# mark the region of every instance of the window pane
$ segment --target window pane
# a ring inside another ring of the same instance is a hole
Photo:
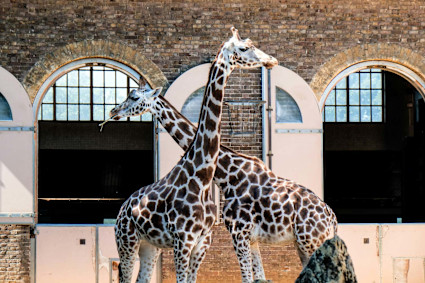
[[[337,122],[346,122],[347,120],[347,109],[344,105],[344,107],[340,106],[336,106],[336,114]]]
[[[51,86],[45,95],[43,99],[43,103],[53,103],[53,89]]]
[[[359,87],[359,73],[354,73],[349,75],[349,88],[353,88],[358,89]]]
[[[115,87],[115,71],[105,71],[105,86],[108,87]]]
[[[79,102],[82,103],[90,103],[90,89],[88,88],[80,88]]]
[[[89,121],[90,119],[90,105],[79,105],[79,119],[83,121]]]
[[[100,121],[104,120],[104,106],[102,105],[93,105],[93,120],[98,121]]]
[[[126,74],[120,72],[116,72],[117,87],[127,87],[127,75],[124,75]]]
[[[135,80],[131,79],[130,80],[130,88],[138,88],[139,86],[139,85]]]
[[[381,73],[372,73],[371,76],[371,87],[377,89],[381,89],[382,87],[382,81],[381,79],[382,77]]]
[[[104,85],[104,76],[103,78],[104,73],[101,71],[93,71],[93,86],[96,87],[103,87]]]
[[[182,108],[182,114],[188,118],[191,122],[197,123],[199,119],[200,112],[203,98],[203,95],[205,87],[201,87],[190,95],[185,102]]]
[[[68,86],[78,86],[78,70],[74,70],[70,72],[68,74]]]
[[[301,112],[298,105],[291,95],[282,89],[276,86],[276,123],[302,123],[302,117]]]
[[[125,88],[118,88],[117,90],[116,99],[116,103],[120,103],[124,101],[127,97],[127,89]]]
[[[93,91],[93,103],[102,104],[104,103],[104,89],[102,88],[94,88]]]
[[[105,88],[105,103],[110,103],[114,104],[116,103],[115,98],[115,89],[113,88]]]
[[[360,120],[360,114],[359,107],[357,106],[350,106],[349,111],[349,121],[352,122],[359,122]]]
[[[368,90],[362,90],[364,89],[360,90],[360,104],[363,105],[370,105],[371,101],[370,103],[370,92],[369,88]]]
[[[349,93],[349,104],[352,105],[359,105],[360,103],[360,99],[359,90],[355,89],[357,90],[351,90],[350,88]]]
[[[116,106],[114,105],[105,105],[105,114],[104,119],[105,119],[109,118],[109,114],[111,110]]]
[[[9,121],[13,119],[12,114],[12,112],[9,104],[5,97],[4,97],[2,93],[0,93],[0,120],[7,121]]]
[[[142,121],[152,121],[152,114],[149,112],[148,112],[142,115]]]
[[[361,88],[365,88],[369,89],[370,87],[370,74],[368,73],[360,73],[360,86]]]
[[[56,103],[66,103],[67,101],[67,97],[66,93],[67,89],[64,87],[56,87]]]
[[[56,105],[56,120],[67,120],[67,107],[66,105],[58,104],[60,105]]]
[[[328,122],[335,122],[335,107],[325,107],[325,121]]]
[[[64,76],[63,76],[57,80],[55,84],[57,85],[55,86],[66,86],[66,81],[67,79],[65,74]]]
[[[329,94],[326,100],[325,105],[335,105],[335,90],[332,90]]]
[[[372,100],[371,104],[374,105],[382,105],[382,91],[380,90],[372,90]]]
[[[339,105],[345,105],[347,104],[346,95],[346,90],[341,90],[337,89],[336,92],[336,104]]]
[[[336,88],[342,89],[340,88],[346,89],[346,77],[344,78],[340,81],[337,83]]]
[[[78,103],[78,88],[74,87],[75,88],[68,88],[68,103]]]
[[[372,122],[381,122],[383,121],[382,108],[383,107],[377,106],[372,106]]]
[[[79,117],[78,116],[78,105],[74,104],[70,105],[68,105],[68,120],[77,121]]]
[[[362,106],[360,107],[361,115],[361,122],[370,122],[371,120],[371,110],[369,106]]]
[[[47,120],[53,120],[53,104],[43,104],[42,107],[42,118],[40,119]]]
[[[79,85],[83,87],[89,87],[90,85],[90,71],[88,70],[81,70],[80,68],[79,75]]]

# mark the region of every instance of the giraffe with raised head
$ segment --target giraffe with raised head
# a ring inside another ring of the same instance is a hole
[[[233,243],[240,266],[242,275],[242,281],[247,283],[257,279],[265,279],[258,242],[275,243],[294,241],[303,267],[307,264],[308,260],[315,250],[319,248],[324,241],[333,237],[337,229],[337,221],[332,209],[310,190],[290,180],[278,177],[257,158],[238,153],[221,144],[214,181],[224,193],[225,201],[223,209],[223,216],[225,224],[232,237]],[[187,150],[193,139],[197,128],[171,105],[157,90],[153,90],[147,85],[131,92],[127,99],[112,110],[110,115],[117,118],[140,115],[148,111],[154,115],[183,150]]]
[[[229,76],[235,68],[273,67],[278,64],[276,59],[255,48],[250,40],[241,40],[236,29],[232,28],[233,35],[230,40],[223,44],[211,67],[203,99],[198,129],[194,132],[194,136],[184,155],[174,168],[163,178],[156,182],[140,189],[133,194],[125,201],[120,210],[115,227],[115,236],[120,259],[119,272],[120,282],[130,282],[133,268],[137,255],[140,257],[140,268],[137,282],[149,282],[161,248],[173,248],[177,282],[195,282],[198,269],[211,242],[211,228],[215,220],[215,207],[211,197],[210,189],[216,166],[220,143],[220,125],[224,90]],[[161,92],[157,88],[156,93]]]

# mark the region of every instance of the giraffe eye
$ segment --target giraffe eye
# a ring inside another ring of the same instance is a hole
[[[246,52],[249,48],[240,48],[241,53],[242,52]]]
[[[132,101],[137,101],[139,99],[137,97],[129,96],[129,99],[134,100]]]

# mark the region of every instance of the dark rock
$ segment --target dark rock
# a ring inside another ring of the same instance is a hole
[[[296,283],[357,283],[353,265],[351,258],[348,253],[347,248],[342,239],[337,236],[324,242],[322,246],[314,252],[309,261],[295,282]]]

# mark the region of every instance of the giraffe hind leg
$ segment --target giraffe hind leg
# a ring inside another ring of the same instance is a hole
[[[136,251],[132,249],[119,249],[119,254],[120,262],[118,267],[119,269],[119,282],[122,283],[130,283],[132,278],[133,270],[136,259]]]
[[[137,280],[137,283],[149,283],[151,280],[154,269],[157,261],[160,254],[160,249],[146,242],[142,242],[140,245],[139,250],[140,265],[139,272]]]

